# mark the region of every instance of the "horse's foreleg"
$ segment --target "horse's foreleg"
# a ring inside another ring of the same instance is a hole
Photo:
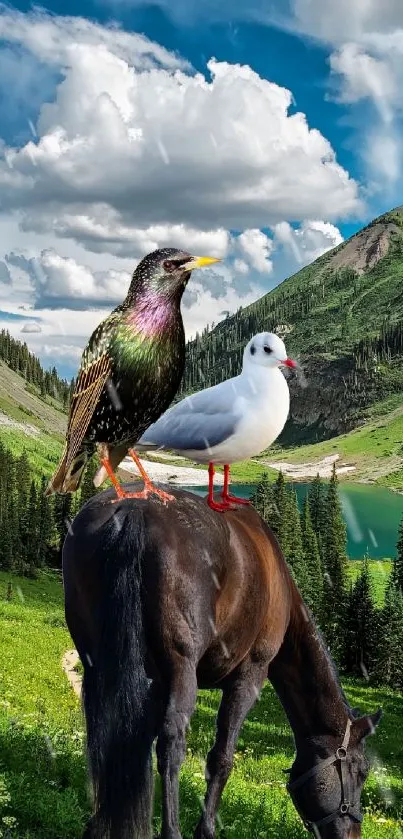
[[[207,758],[206,769],[207,790],[204,802],[203,812],[194,835],[194,839],[215,839],[215,824],[222,793],[232,769],[235,749],[241,727],[249,711],[257,700],[259,693],[267,675],[267,662],[264,666],[249,662],[243,662],[241,666],[232,674],[231,679],[225,686],[217,718],[217,727],[215,743]]]
[[[157,752],[158,770],[162,780],[162,827],[160,839],[182,839],[179,824],[179,772],[185,757],[186,749],[186,732],[195,707],[197,694],[196,666],[194,662],[178,656],[178,660],[169,687],[168,699],[163,722],[157,741]]]

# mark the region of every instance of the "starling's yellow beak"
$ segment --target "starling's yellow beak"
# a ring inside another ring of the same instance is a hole
[[[183,265],[181,265],[181,269],[183,269],[187,271],[191,271],[200,268],[206,267],[222,260],[212,257],[192,257],[188,262]]]

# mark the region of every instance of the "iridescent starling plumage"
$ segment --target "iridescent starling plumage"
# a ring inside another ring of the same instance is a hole
[[[84,351],[70,410],[65,450],[60,463],[48,486],[47,493],[75,491],[80,484],[87,460],[97,445],[104,467],[96,474],[98,486],[115,468],[146,429],[166,410],[178,390],[183,373],[185,360],[185,338],[180,306],[182,296],[193,269],[218,261],[212,258],[192,257],[189,253],[172,248],[167,248],[151,253],[140,262],[134,274],[126,299],[94,331]]]

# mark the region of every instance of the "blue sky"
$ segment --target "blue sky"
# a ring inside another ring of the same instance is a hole
[[[123,298],[135,264],[148,250],[169,244],[224,257],[218,269],[193,278],[184,302],[184,319],[188,335],[258,297],[380,213],[402,202],[402,156],[403,11],[400,0],[386,0],[382,7],[373,0],[339,0],[336,10],[331,0],[213,1],[159,0],[151,4],[127,0],[88,3],[50,3],[41,12],[24,3],[0,7],[0,323],[25,340],[46,365],[55,363],[64,375],[73,374],[92,328]]]

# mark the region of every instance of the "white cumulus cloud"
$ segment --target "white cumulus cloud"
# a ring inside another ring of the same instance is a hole
[[[32,321],[30,322],[25,323],[21,329],[21,333],[34,334],[41,333],[42,329],[41,325],[38,322]]]
[[[209,60],[207,77],[166,66],[146,69],[130,61],[114,43],[122,34],[110,30],[101,43],[80,39],[71,26],[71,19],[46,19],[46,37],[50,42],[53,61],[60,46],[60,67],[64,77],[57,88],[54,101],[43,104],[35,128],[37,135],[22,148],[5,147],[0,167],[1,209],[23,211],[25,229],[50,226],[66,229],[66,216],[73,214],[99,222],[100,209],[108,205],[116,227],[144,229],[157,224],[185,225],[199,230],[259,228],[291,216],[297,220],[308,217],[337,216],[358,210],[357,185],[337,162],[331,144],[317,129],[309,127],[304,113],[288,114],[292,99],[291,92],[258,76],[250,67]],[[17,33],[26,47],[40,49],[41,29],[33,42],[29,26],[21,27],[19,14]],[[60,45],[61,30],[66,37],[62,49]],[[3,37],[12,37],[6,27]]]
[[[259,229],[247,229],[238,238],[237,243],[244,256],[244,260],[247,259],[252,267],[256,269],[259,273],[271,273],[273,269],[273,265],[270,258],[273,248],[273,241]]]
[[[222,228],[202,230],[182,224],[157,224],[142,228],[122,223],[117,212],[107,205],[97,205],[89,208],[89,213],[59,213],[53,220],[53,232],[60,238],[73,239],[90,251],[97,253],[107,252],[122,258],[141,258],[144,254],[159,248],[169,246],[181,248],[197,255],[209,255],[223,257],[227,254],[230,237],[228,232]],[[48,220],[47,214],[32,215],[22,223],[22,229],[36,230],[42,232]]]
[[[287,222],[281,222],[274,227],[275,242],[280,243],[284,246],[285,250],[292,254],[296,265],[301,266],[308,264],[316,259],[328,250],[335,247],[343,242],[343,238],[338,228],[332,224],[321,221],[305,221],[299,228],[295,229]]]
[[[30,277],[35,308],[43,308],[46,304],[52,308],[60,308],[69,303],[71,308],[94,306],[94,302],[101,305],[114,304],[123,300],[127,292],[131,277],[128,273],[111,270],[94,272],[87,266],[77,263],[75,259],[63,257],[55,251],[49,249],[41,252],[39,256],[28,259],[21,254],[8,254],[7,261],[12,265],[16,265]]]

